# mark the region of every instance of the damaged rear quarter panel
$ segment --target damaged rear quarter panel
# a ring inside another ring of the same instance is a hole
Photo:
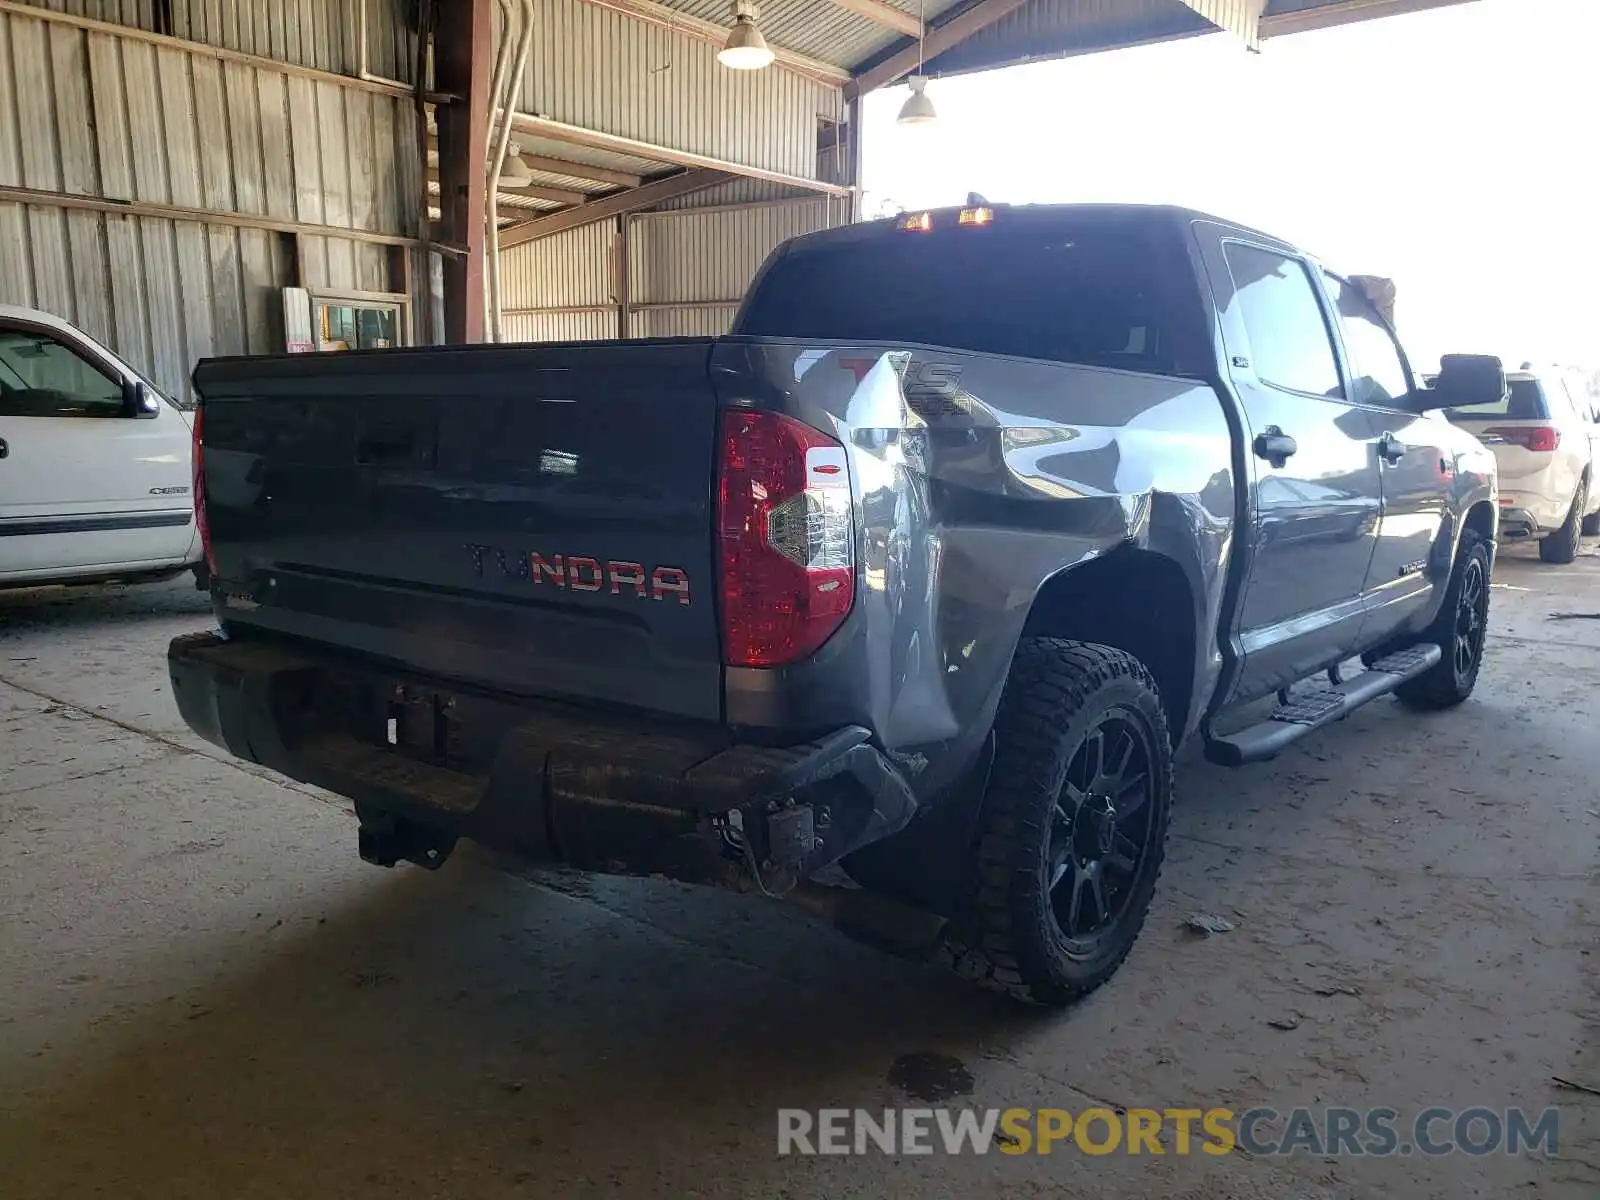
[[[848,450],[856,510],[857,596],[848,624],[812,660],[785,670],[728,669],[727,718],[737,725],[801,728],[851,721],[867,726],[912,774],[922,795],[947,785],[966,767],[986,735],[1034,597],[1051,577],[1127,545],[1167,556],[1182,569],[1194,600],[1197,655],[1189,725],[1204,706],[1221,666],[1216,633],[1235,514],[1232,441],[1218,394],[1202,381],[923,347],[732,339],[720,343],[712,355],[720,401],[777,408],[836,435]]]

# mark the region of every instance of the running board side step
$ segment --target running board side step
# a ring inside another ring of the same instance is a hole
[[[1442,660],[1442,650],[1437,644],[1425,643],[1387,656],[1373,663],[1369,669],[1336,685],[1307,692],[1292,698],[1292,703],[1278,708],[1266,720],[1226,736],[1211,736],[1205,742],[1205,757],[1213,763],[1233,767],[1270,760],[1300,738],[1349,714],[1369,702],[1392,692],[1406,681],[1424,673]]]

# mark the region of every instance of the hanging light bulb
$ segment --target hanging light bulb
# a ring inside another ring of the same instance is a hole
[[[521,157],[520,146],[515,143],[510,143],[507,148],[507,155],[503,162],[499,179],[500,185],[513,188],[527,186],[533,182],[533,173]]]
[[[937,115],[934,106],[925,93],[927,78],[923,75],[926,23],[924,1],[919,0],[918,64],[916,73],[906,77],[911,92],[897,116],[897,124],[904,126],[919,126],[935,122]]]
[[[758,28],[759,8],[752,0],[734,0],[731,9],[735,22],[717,58],[722,65],[736,70],[758,70],[768,66],[774,61],[775,55]]]
[[[907,78],[911,92],[897,116],[897,124],[905,126],[930,124],[937,119],[937,113],[931,101],[924,91],[927,81],[926,76],[914,75]]]

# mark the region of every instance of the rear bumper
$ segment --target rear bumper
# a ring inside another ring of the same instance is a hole
[[[1539,536],[1550,531],[1542,528],[1531,511],[1515,505],[1502,505],[1499,510],[1498,539],[1503,542],[1525,540]]]
[[[178,706],[189,727],[230,754],[353,799],[366,826],[400,821],[445,844],[463,836],[504,851],[608,873],[659,874],[701,882],[730,882],[751,866],[771,889],[805,877],[851,851],[905,827],[917,805],[902,776],[859,727],[846,727],[796,746],[741,745],[724,726],[644,721],[542,703],[457,693],[441,682],[414,680],[268,643],[203,634],[177,638],[169,646],[169,669]],[[434,735],[428,754],[394,749],[397,725],[419,713]]]

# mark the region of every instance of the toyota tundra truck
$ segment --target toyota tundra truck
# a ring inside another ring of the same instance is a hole
[[[887,943],[909,942],[1026,1001],[1062,1006],[1105,982],[1128,954],[1149,910],[1172,813],[1174,748],[1194,736],[1217,763],[1255,764],[1383,695],[1413,709],[1446,709],[1468,699],[1482,663],[1498,515],[1494,457],[1440,412],[1499,400],[1507,387],[1498,359],[1450,355],[1426,390],[1366,290],[1283,241],[1210,216],[1161,206],[975,206],[910,214],[794,238],[769,256],[727,336],[214,359],[196,367],[195,489],[219,628],[170,644],[171,684],[188,725],[230,753],[353,800],[363,859],[438,867],[462,837],[519,860],[726,885],[803,902]]]

